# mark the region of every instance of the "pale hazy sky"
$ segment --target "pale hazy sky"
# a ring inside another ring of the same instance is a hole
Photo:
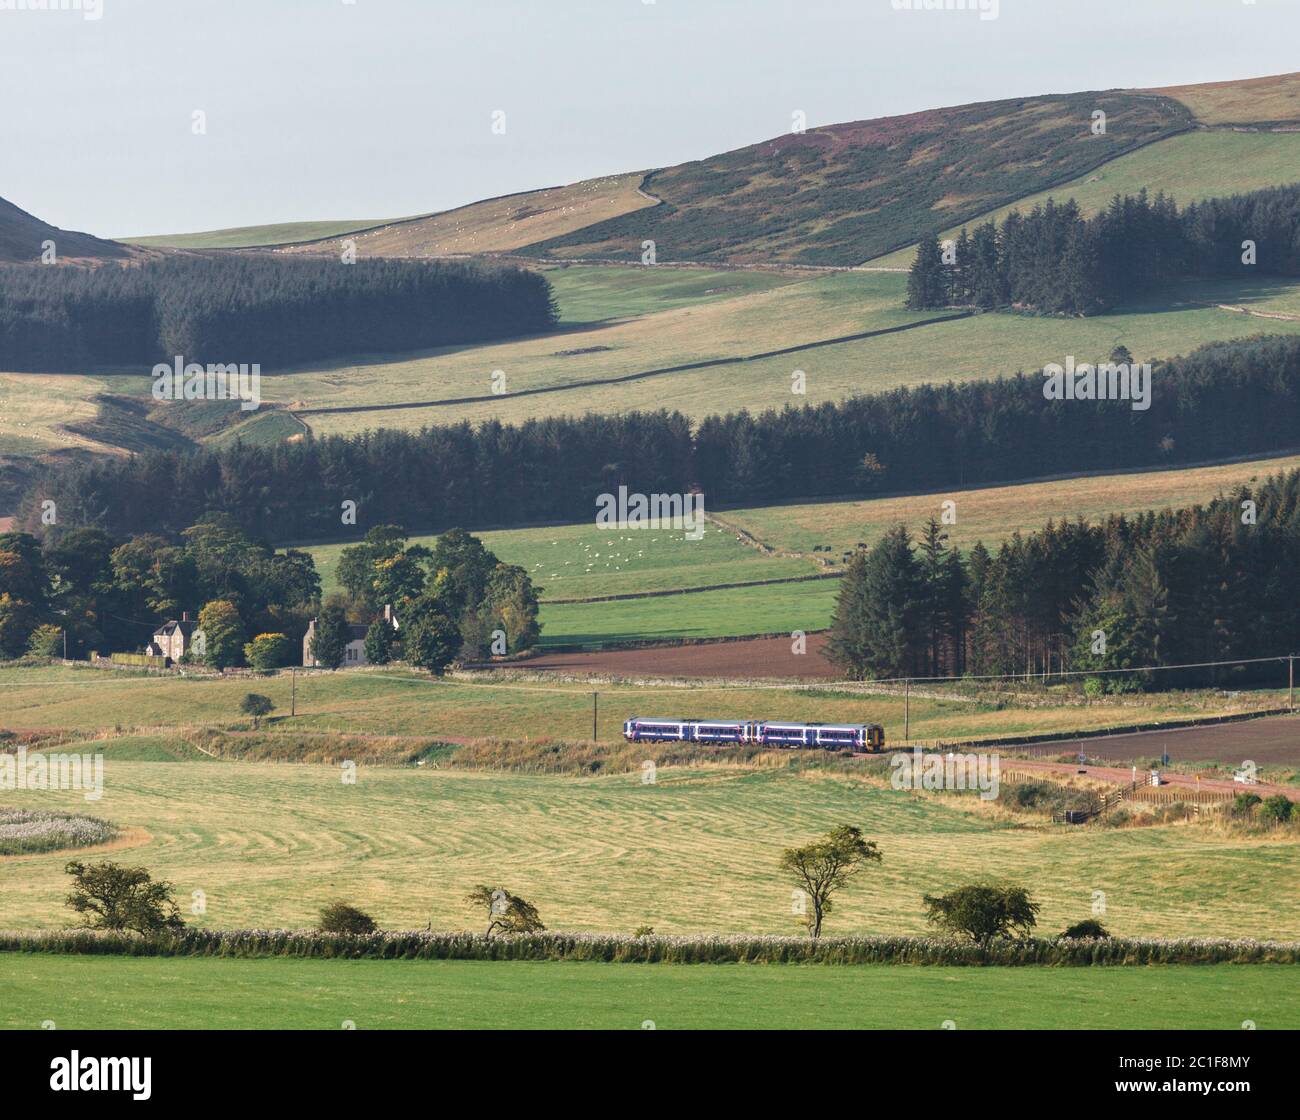
[[[1117,87],[1144,87],[1255,76],[1300,69],[1300,0],[1000,0],[998,19],[982,21],[975,12],[896,11],[889,0],[243,0],[0,0],[0,76],[6,96],[0,114],[0,195],[56,225],[112,237],[318,218],[386,218],[443,209],[484,197],[707,156],[786,132],[794,109],[805,110],[810,126],[1001,97]],[[97,21],[78,11],[15,10],[40,5],[103,4]],[[492,112],[506,111],[506,135],[492,135]],[[192,112],[207,114],[207,135],[192,134]]]

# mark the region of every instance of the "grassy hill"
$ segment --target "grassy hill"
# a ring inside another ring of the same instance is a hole
[[[1087,216],[1101,211],[1115,195],[1135,195],[1144,188],[1152,194],[1162,191],[1173,196],[1181,207],[1208,198],[1248,192],[1300,181],[1300,132],[1241,132],[1226,130],[1205,130],[1177,135],[1120,157],[1070,182],[1027,196],[964,224],[970,226],[993,218],[1000,224],[1012,208],[1024,213],[1050,198],[1075,200]],[[914,257],[914,245],[872,260],[871,266],[909,268]],[[946,227],[940,236],[955,236],[962,226],[956,225]]]
[[[304,221],[241,227],[234,227],[194,233],[127,237],[121,239],[124,243],[150,247],[167,247],[183,249],[220,249],[273,246],[342,236],[361,230],[370,229],[395,221],[408,221],[412,219],[360,219],[346,220]]]
[[[49,240],[54,241],[58,260],[123,260],[133,255],[132,250],[127,246],[84,233],[60,230],[0,197],[0,262],[31,262],[40,260],[43,252],[42,242]]]
[[[1184,104],[1202,124],[1216,126],[1246,125],[1256,127],[1275,125],[1293,125],[1300,120],[1300,71],[1287,74],[1163,88],[1149,91],[1170,97]]]
[[[489,199],[446,211],[406,218],[366,221],[330,221],[286,223],[193,233],[130,238],[131,242],[143,245],[206,249],[298,244],[295,251],[335,253],[341,250],[341,239],[354,234],[359,255],[396,256],[433,256],[513,251],[536,240],[559,236],[590,224],[654,205],[654,200],[638,193],[643,172],[584,180],[577,183]]]
[[[476,202],[453,210],[403,219],[299,222],[127,239],[137,244],[191,248],[231,248],[313,242],[294,251],[338,252],[338,239],[354,233],[362,254],[413,256],[522,251],[544,257],[639,260],[642,240],[655,239],[660,260],[853,265],[907,246],[939,225],[949,229],[1020,200],[1052,192],[1105,196],[1117,189],[1167,189],[1183,202],[1210,194],[1273,185],[1294,179],[1294,136],[1257,130],[1292,128],[1300,121],[1300,73],[1160,89],[1055,94],[937,109],[897,117],[822,126],[673,167],[616,175]],[[1254,144],[1246,133],[1206,140],[1195,131],[1234,128],[1256,130]],[[1148,144],[1177,136],[1187,142],[1162,146],[1158,154],[1133,161]],[[1092,112],[1107,112],[1107,134],[1091,134]]]
[[[852,265],[913,241],[933,227],[936,210],[957,222],[1081,174],[1121,154],[1193,126],[1192,114],[1179,102],[1157,95],[1117,92],[1094,92],[997,101],[818,128],[777,138],[714,157],[652,172],[643,187],[663,202],[652,211],[617,218],[528,246],[539,255],[638,260],[643,239],[656,240],[659,259]],[[1108,131],[1101,137],[1090,132],[1091,114],[1099,109],[1107,113]]]

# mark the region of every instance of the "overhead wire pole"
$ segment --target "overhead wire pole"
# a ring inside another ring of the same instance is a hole
[[[905,685],[905,728],[904,741],[910,741],[910,678],[904,681]]]
[[[593,703],[592,716],[592,736],[593,742],[598,740],[597,726],[598,708],[598,693],[593,691],[592,696]]]

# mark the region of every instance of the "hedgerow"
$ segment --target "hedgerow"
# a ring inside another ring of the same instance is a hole
[[[82,930],[36,932],[0,931],[0,951],[76,954],[180,957],[539,961],[699,964],[898,964],[960,966],[1109,966],[1171,964],[1300,964],[1300,943],[1248,939],[1034,938],[996,940],[986,945],[935,937],[865,935],[817,938],[736,934],[670,936],[555,932],[487,936],[472,932],[381,931],[366,935],[329,934],[308,930],[190,930],[152,935]]]

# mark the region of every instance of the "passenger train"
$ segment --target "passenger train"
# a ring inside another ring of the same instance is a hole
[[[624,722],[624,738],[629,741],[665,742],[684,741],[703,743],[748,743],[797,748],[816,748],[846,751],[883,751],[884,735],[881,725],[847,725],[766,721],[704,720],[686,720],[634,717]]]

